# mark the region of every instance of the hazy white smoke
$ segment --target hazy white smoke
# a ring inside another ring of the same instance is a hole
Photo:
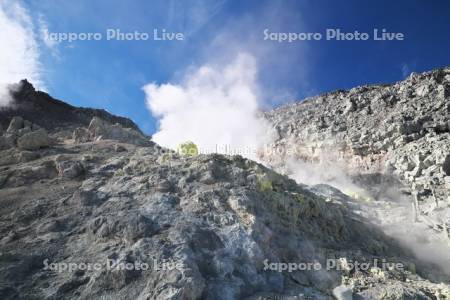
[[[413,221],[413,212],[411,206],[411,198],[404,195],[399,192],[397,187],[388,184],[377,186],[382,193],[376,203],[372,201],[366,202],[363,200],[355,200],[355,203],[359,205],[360,209],[369,220],[380,227],[385,233],[399,241],[402,245],[411,250],[422,261],[439,265],[446,274],[450,274],[450,245],[447,239],[437,234],[424,223],[418,223]],[[350,177],[345,174],[342,167],[337,164],[330,163],[326,165],[313,164],[293,159],[288,159],[284,167],[289,176],[298,182],[310,185],[320,184],[325,183],[333,186],[352,197],[358,195],[369,199],[370,193],[363,188],[355,184]]]
[[[188,140],[192,141],[198,145],[201,152],[217,152],[229,154],[240,154],[250,158],[256,159],[256,151],[270,139],[270,125],[259,116],[258,87],[256,81],[257,69],[255,60],[251,55],[241,53],[228,65],[205,65],[187,74],[180,84],[149,84],[143,87],[147,97],[147,105],[153,115],[159,119],[160,125],[159,131],[153,136],[154,141],[166,147],[173,148],[179,144]]]
[[[38,87],[42,87],[42,82],[39,59],[39,50],[34,33],[34,27],[31,19],[28,13],[18,1],[4,0],[0,0],[0,40],[2,44],[0,48],[0,106],[7,105],[10,100],[10,97],[7,85],[11,83],[15,83],[25,78],[32,82]]]
[[[2,107],[6,106],[10,103],[11,99],[10,91],[9,90],[8,85],[0,83],[0,107]]]
[[[298,183],[302,183],[310,185],[321,184],[325,183],[333,186],[339,189],[345,189],[350,187],[354,188],[354,185],[343,170],[342,166],[338,166],[337,164],[316,164],[310,163],[294,158],[287,158],[285,164],[285,168],[290,177],[297,181]]]

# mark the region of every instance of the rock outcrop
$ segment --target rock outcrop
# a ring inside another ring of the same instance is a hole
[[[141,133],[141,132],[131,128],[125,128],[118,123],[112,124],[98,117],[94,117],[89,124],[88,128],[81,127],[76,128],[73,132],[72,137],[75,143],[84,143],[90,141],[103,140],[108,139],[115,140],[119,142],[128,143],[144,146],[151,145],[150,138]]]
[[[279,149],[263,155],[262,159],[277,169],[292,173],[292,168],[286,162],[291,161],[304,162],[322,168],[323,177],[342,177],[343,173],[332,171],[337,170],[342,171],[357,184],[363,184],[363,188],[374,191],[379,184],[378,191],[370,196],[377,198],[386,186],[380,185],[380,178],[395,178],[410,194],[411,202],[415,201],[417,219],[428,219],[438,231],[444,232],[450,225],[450,191],[448,187],[449,176],[450,136],[450,68],[445,68],[421,74],[412,74],[405,80],[392,85],[378,85],[357,87],[347,91],[338,91],[307,99],[302,102],[287,105],[266,113],[266,117],[273,124],[278,136],[272,147]]]
[[[87,133],[90,138],[95,140],[102,139],[109,139],[116,140],[122,142],[134,144],[144,146],[150,144],[149,139],[142,134],[138,131],[131,128],[125,128],[118,123],[114,124],[111,124],[98,117],[94,117],[91,121],[86,132],[77,127],[78,133],[74,131],[74,136],[81,137],[81,140],[83,140]]]
[[[5,149],[9,149],[15,147],[24,150],[35,150],[46,147],[50,146],[51,141],[46,131],[35,124],[33,124],[27,120],[24,120],[21,116],[17,116],[12,118],[8,127],[7,131],[2,135],[0,135],[0,150]]]

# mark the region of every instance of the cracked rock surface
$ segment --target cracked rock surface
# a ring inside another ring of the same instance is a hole
[[[450,68],[443,68],[420,74],[412,73],[406,80],[389,85],[362,86],[346,91],[341,90],[310,98],[304,101],[281,107],[265,114],[267,119],[272,123],[277,135],[275,142],[270,146],[280,150],[264,154],[261,159],[276,169],[290,174],[295,168],[285,162],[295,161],[318,167],[320,178],[328,177],[330,182],[346,176],[354,183],[367,191],[374,200],[382,200],[385,187],[396,185],[408,197],[414,208],[415,219],[428,225],[443,236],[450,236],[450,214]]]

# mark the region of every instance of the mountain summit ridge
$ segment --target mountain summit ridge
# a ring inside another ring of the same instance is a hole
[[[60,100],[55,99],[45,92],[37,91],[32,84],[26,78],[17,83],[12,85],[10,90],[12,102],[4,107],[0,107],[0,125],[6,128],[13,117],[19,115],[28,120],[50,131],[58,127],[70,127],[87,126],[94,116],[99,117],[111,123],[118,123],[125,127],[140,131],[139,127],[135,123],[129,119],[124,117],[120,117],[112,114],[103,109],[99,109],[76,107]]]

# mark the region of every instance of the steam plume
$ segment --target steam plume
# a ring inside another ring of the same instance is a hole
[[[161,145],[172,148],[184,141],[191,140],[199,146],[201,152],[219,152],[229,154],[237,154],[229,152],[236,152],[250,158],[256,159],[256,151],[270,139],[270,125],[258,115],[259,109],[258,95],[259,91],[256,81],[257,69],[255,59],[249,54],[241,53],[228,65],[204,65],[186,75],[180,84],[148,84],[144,88],[147,98],[147,104],[152,114],[160,120],[160,129],[154,136],[154,140]]]

